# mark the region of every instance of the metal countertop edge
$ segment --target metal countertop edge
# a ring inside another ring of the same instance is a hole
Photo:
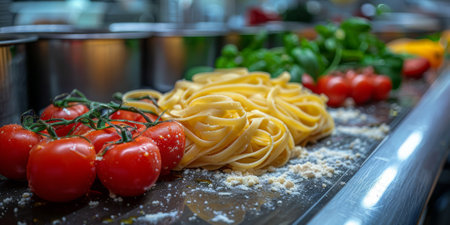
[[[448,152],[450,139],[450,69],[446,69],[432,85],[417,105],[377,148],[346,185],[307,223],[312,225],[335,224],[355,225],[366,224],[417,224],[432,191]]]

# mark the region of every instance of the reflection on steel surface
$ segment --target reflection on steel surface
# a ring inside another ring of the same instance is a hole
[[[166,92],[172,89],[177,80],[183,79],[183,75],[191,68],[197,66],[214,66],[214,59],[218,56],[220,47],[220,38],[216,36],[187,36],[175,35],[173,36],[153,36],[148,39],[147,46],[148,61],[145,63],[146,73],[144,77],[144,85],[147,85],[159,91]]]
[[[89,98],[100,101],[110,102],[112,94],[118,91],[123,92],[133,89],[139,88],[141,84],[142,56],[140,48],[143,43],[142,39],[135,39],[129,38],[125,35],[114,38],[111,33],[96,34],[54,34],[50,37],[40,39],[37,43],[32,45],[28,48],[30,55],[30,82],[32,85],[30,89],[32,107],[37,110],[41,109],[50,103],[51,98],[62,93],[67,93],[75,89],[79,89]]]
[[[361,224],[361,220],[360,220],[356,218],[353,218],[349,220],[344,224],[347,225],[359,225]]]
[[[392,182],[393,181],[397,174],[397,168],[393,167],[389,167],[382,173],[375,184],[367,193],[362,202],[362,206],[369,209],[370,208],[376,205],[388,187]]]
[[[9,123],[18,123],[20,120],[20,115],[28,108],[27,84],[26,63],[25,43],[35,41],[36,37],[30,37],[26,38],[17,36],[0,36],[0,126]]]
[[[176,81],[183,79],[183,75],[191,68],[198,66],[214,66],[214,62],[221,50],[223,36],[226,31],[224,25],[220,23],[195,23],[190,26],[180,26],[168,23],[116,23],[109,26],[110,30],[116,32],[147,32],[151,34],[151,37],[147,39],[144,51],[145,56],[143,84],[148,87],[162,92],[166,92],[172,89]]]
[[[397,153],[397,155],[400,160],[404,160],[408,158],[413,152],[413,151],[417,149],[418,146],[421,142],[423,137],[422,132],[418,131],[413,132],[400,147]]]

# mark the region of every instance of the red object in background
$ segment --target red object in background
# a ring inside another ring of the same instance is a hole
[[[350,81],[351,89],[351,96],[356,104],[363,104],[368,102],[371,98],[373,94],[374,90],[374,84],[372,79],[371,76],[367,75],[359,74],[361,75],[357,75]]]
[[[251,25],[258,25],[263,24],[270,21],[277,21],[281,20],[281,19],[278,14],[274,13],[264,12],[262,9],[258,8],[251,8],[248,12],[248,24]]]
[[[414,78],[421,78],[423,75],[431,66],[430,62],[425,58],[421,57],[417,57],[417,58],[406,59],[404,60],[403,69],[403,74],[405,77]]]
[[[342,77],[340,76],[336,76],[326,75],[321,77],[320,77],[317,84],[317,89],[319,93],[321,93],[325,94],[328,98],[328,100],[327,105],[333,107],[338,107],[342,105],[347,97],[348,97],[351,91],[350,86],[346,80]]]
[[[307,88],[312,91],[312,92],[317,93],[317,88],[316,84],[314,80],[310,75],[305,73],[305,74],[302,75],[302,85],[306,88]]]
[[[377,76],[373,78],[374,88],[373,99],[379,101],[388,99],[390,92],[392,88],[392,82],[388,76],[380,75]]]

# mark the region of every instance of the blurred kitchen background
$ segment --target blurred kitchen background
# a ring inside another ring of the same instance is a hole
[[[66,0],[42,1],[20,0],[0,0],[0,26],[35,24],[69,24],[81,27],[101,27],[117,22],[163,22],[181,24],[203,22],[215,22],[227,24],[232,27],[245,25],[250,22],[257,23],[267,20],[285,20],[312,23],[328,20],[337,20],[354,15],[372,18],[376,17],[378,4],[385,4],[387,10],[394,12],[400,12],[417,13],[432,17],[438,20],[441,26],[448,27],[450,23],[450,2],[445,0],[398,0],[394,1],[378,0],[163,0]],[[401,21],[407,23],[412,21]]]

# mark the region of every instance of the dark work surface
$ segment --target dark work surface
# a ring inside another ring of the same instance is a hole
[[[324,147],[338,149],[348,149],[350,144],[358,137],[361,141],[361,156],[353,161],[352,166],[342,170],[326,180],[326,188],[322,179],[305,179],[299,182],[300,188],[296,195],[273,191],[269,188],[251,189],[233,188],[220,183],[220,179],[215,178],[216,172],[208,172],[201,170],[191,170],[174,173],[159,180],[155,186],[143,196],[131,198],[112,198],[107,191],[98,182],[94,184],[91,192],[85,197],[69,203],[52,203],[44,201],[31,194],[25,182],[10,181],[0,176],[0,224],[5,225],[22,223],[33,224],[154,224],[278,224],[305,223],[342,188],[381,141],[342,133],[333,135],[307,147],[310,152]],[[366,120],[336,121],[336,125],[351,126],[376,126],[386,122],[393,129],[417,102],[428,86],[424,79],[405,81],[402,87],[389,101],[372,104],[355,108],[368,115]],[[147,220],[142,219],[147,215]]]

